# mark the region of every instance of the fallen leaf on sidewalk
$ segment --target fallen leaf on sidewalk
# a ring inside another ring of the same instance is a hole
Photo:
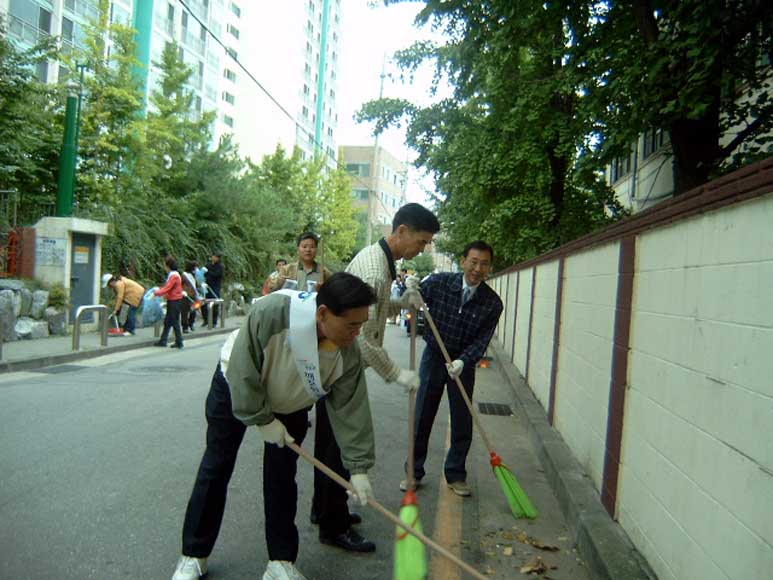
[[[529,545],[542,550],[549,551],[559,551],[559,546],[552,544],[548,544],[538,539],[529,536],[524,532],[520,532],[516,538],[519,542]]]
[[[550,570],[557,569],[557,566],[544,562],[540,556],[535,555],[529,562],[520,568],[520,572],[523,574],[542,574]]]

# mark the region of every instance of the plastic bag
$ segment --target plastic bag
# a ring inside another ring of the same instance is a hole
[[[142,318],[144,326],[150,326],[162,320],[165,316],[163,308],[163,302],[162,298],[154,294],[158,287],[156,286],[146,291],[143,297],[143,311]]]

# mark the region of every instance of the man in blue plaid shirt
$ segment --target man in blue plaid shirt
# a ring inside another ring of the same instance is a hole
[[[493,260],[493,248],[484,241],[474,241],[463,250],[462,273],[441,273],[431,275],[421,283],[419,289],[453,362],[447,365],[433,333],[427,330],[424,334],[426,345],[419,369],[420,383],[416,404],[414,462],[414,476],[418,484],[425,474],[424,466],[432,427],[444,390],[447,385],[451,420],[451,445],[445,461],[444,471],[447,484],[459,496],[470,496],[471,492],[466,480],[466,459],[472,440],[472,417],[454,380],[458,375],[472,401],[476,365],[483,356],[491,339],[503,309],[501,298],[485,283]],[[402,481],[400,487],[405,491],[408,482]],[[408,284],[416,284],[410,278]]]

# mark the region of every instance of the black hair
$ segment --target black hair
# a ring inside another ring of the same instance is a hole
[[[191,260],[186,262],[185,267],[185,271],[191,273],[198,267],[198,262],[195,260]]]
[[[463,253],[463,257],[466,258],[470,250],[474,249],[481,251],[487,251],[490,255],[491,260],[493,263],[494,255],[493,247],[484,241],[480,240],[477,240],[470,243],[464,248]]]
[[[297,242],[298,247],[305,240],[310,239],[314,241],[318,247],[319,241],[319,237],[313,232],[308,231],[303,233],[298,237]]]
[[[318,306],[324,305],[328,308],[337,316],[341,316],[348,310],[373,305],[377,300],[375,292],[369,285],[354,275],[344,272],[337,272],[325,281],[319,288],[316,300]]]
[[[287,260],[283,258],[276,259],[275,266],[278,266],[280,262],[285,262],[283,263],[287,264]]]
[[[178,269],[178,265],[176,259],[171,256],[167,256],[164,261],[165,264],[173,271],[177,271]]]
[[[410,203],[401,207],[397,212],[394,217],[392,225],[392,232],[396,231],[400,225],[405,225],[413,231],[436,233],[440,230],[440,225],[438,219],[433,213],[423,206],[417,203]]]

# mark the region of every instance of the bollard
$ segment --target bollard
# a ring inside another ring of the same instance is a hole
[[[73,329],[72,350],[77,352],[80,348],[80,325],[82,315],[88,312],[99,312],[100,337],[100,341],[102,348],[108,345],[108,314],[109,310],[106,305],[85,305],[78,308],[76,312]]]

